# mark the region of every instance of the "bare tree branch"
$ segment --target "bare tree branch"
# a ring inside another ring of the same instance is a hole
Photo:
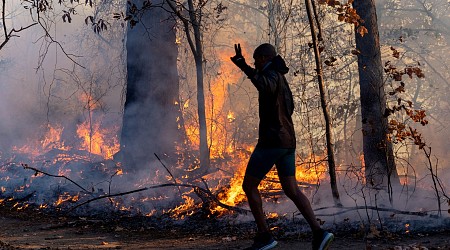
[[[0,45],[0,50],[7,44],[12,37],[17,36],[18,38],[18,35],[14,35],[14,33],[18,33],[31,27],[38,24],[39,23],[35,22],[31,24],[16,30],[17,29],[13,28],[8,32],[6,22],[6,0],[2,0],[2,20],[3,32],[5,37],[3,42]]]
[[[174,13],[182,22],[185,30],[187,40],[190,47],[194,56],[194,58],[197,54],[197,52],[189,30],[189,23],[188,19],[181,14],[180,10],[177,9],[176,2],[175,5],[173,0],[167,0],[167,2]]]
[[[73,57],[81,57],[73,54],[67,53],[61,43],[56,40],[52,37],[47,29],[42,22],[42,18],[39,13],[39,11],[37,11],[37,23],[40,25],[44,32],[45,33],[44,36],[45,37],[49,38],[51,43],[55,43],[61,50],[66,56],[67,58],[73,62],[73,63],[82,68],[84,69],[86,68],[74,60]],[[39,64],[38,68],[40,67],[45,57],[45,55],[42,57],[44,57]]]

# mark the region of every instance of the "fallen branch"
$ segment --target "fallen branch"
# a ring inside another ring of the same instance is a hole
[[[134,190],[120,193],[114,194],[102,195],[88,200],[71,208],[68,212],[69,213],[77,208],[87,204],[94,201],[102,199],[109,198],[113,197],[126,195],[128,194],[135,193],[147,190],[150,188],[142,188],[140,189]]]
[[[328,209],[340,209],[345,211],[340,211],[335,213],[327,214],[316,214],[316,216],[334,216],[346,213],[351,211],[358,210],[372,210],[379,211],[392,212],[398,214],[413,215],[420,216],[424,216],[428,215],[427,212],[416,212],[399,210],[391,208],[382,208],[374,206],[365,206],[345,207],[340,207],[335,206],[331,207],[324,207],[316,209],[314,210],[316,211]],[[301,213],[296,213],[299,214]]]
[[[23,169],[30,169],[36,172],[36,174],[39,173],[49,176],[53,177],[62,178],[63,178],[69,181],[84,191],[89,194],[91,194],[93,193],[84,188],[80,185],[74,181],[67,177],[63,175],[56,175],[50,174],[36,168],[28,166],[28,164],[22,164],[24,163],[20,164],[25,168]]]
[[[190,184],[172,183],[161,184],[156,186],[146,187],[130,191],[113,194],[101,195],[88,200],[73,207],[67,212],[71,212],[77,208],[97,200],[114,197],[121,196],[144,191],[151,189],[166,187],[182,187],[193,188],[202,200],[207,199],[212,201],[219,206],[224,208],[230,210],[240,213],[245,213],[246,215],[249,211],[244,209],[231,206],[225,204],[218,200],[216,196],[212,194],[207,185],[203,179],[203,183],[205,184],[206,188],[202,188],[198,186]],[[30,169],[38,173],[53,177],[63,178],[69,181],[87,193],[92,195],[92,192],[90,192],[74,181],[67,177],[63,175],[56,175],[48,173],[33,167],[28,166],[28,164],[21,164],[26,169]],[[201,194],[206,194],[200,196]]]
[[[154,153],[154,154],[161,164],[166,170],[168,172],[175,184],[178,184],[176,179],[170,171],[165,165],[156,153]],[[180,188],[179,186],[177,187],[180,194],[180,198],[182,195],[182,193]]]
[[[174,186],[177,187],[185,187],[192,188],[198,191],[201,191],[201,193],[206,194],[209,199],[215,202],[218,206],[237,212],[246,214],[251,211],[240,208],[227,205],[218,200],[211,192],[211,191],[201,187],[194,185],[189,184],[185,184],[165,183],[167,184],[162,184],[149,187],[146,187],[121,193],[105,195],[100,196],[90,199],[71,208],[68,212],[69,213],[76,209],[89,203],[97,200],[114,197],[121,196],[153,189],[165,187],[170,187]],[[201,197],[202,199],[206,196],[202,196],[204,197]]]

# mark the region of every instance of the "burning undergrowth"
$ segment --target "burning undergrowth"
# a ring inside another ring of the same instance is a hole
[[[4,215],[11,214],[21,217],[32,217],[51,216],[71,221],[70,226],[100,226],[106,230],[114,230],[125,228],[130,231],[139,228],[158,230],[168,230],[216,233],[231,232],[238,234],[254,232],[254,225],[242,191],[232,189],[239,186],[240,172],[219,175],[220,171],[226,173],[225,164],[216,172],[195,181],[173,175],[163,161],[156,161],[149,165],[160,167],[153,175],[147,170],[137,173],[127,173],[122,170],[120,163],[83,151],[69,151],[53,149],[42,155],[30,158],[20,154],[1,155],[2,164],[0,170],[0,209]],[[317,216],[323,226],[331,229],[343,235],[358,235],[375,238],[389,237],[444,230],[450,228],[450,220],[426,211],[405,211],[383,206],[358,206],[342,207],[327,206],[316,209]],[[301,215],[283,195],[275,176],[272,172],[260,187],[265,201],[269,224],[277,238],[290,237],[300,234],[308,235],[311,231]],[[304,192],[311,197],[315,197],[315,206],[328,196],[318,191],[319,182],[313,182],[325,172],[321,165],[316,165],[315,177],[298,176],[299,182]]]
[[[235,228],[254,229],[251,215],[241,187],[246,162],[251,152],[252,147],[239,147],[212,159],[210,171],[199,176],[194,153],[189,161],[178,161],[178,165],[169,165],[156,154],[153,162],[142,164],[139,171],[129,171],[110,156],[118,150],[116,137],[107,136],[99,127],[93,126],[86,132],[78,127],[77,143],[68,144],[62,139],[63,127],[45,127],[46,134],[37,143],[29,142],[11,151],[0,153],[0,209],[21,216],[49,215],[58,217],[67,216],[82,224],[87,220],[110,222],[117,227],[134,227],[141,222],[147,227],[164,229],[180,226],[188,230],[190,226],[219,229],[224,228]],[[328,184],[326,163],[323,157],[309,155],[297,156],[297,180],[302,190],[313,202],[318,218],[324,227],[333,229],[343,233],[358,234],[374,237],[383,237],[385,231],[404,234],[449,228],[450,224],[447,215],[437,216],[432,189],[416,191],[416,196],[405,194],[396,197],[398,204],[407,199],[401,210],[385,204],[380,196],[369,193],[376,191],[364,190],[363,180],[364,173],[360,167],[340,169],[339,176],[343,188],[350,200],[345,202],[345,207],[334,206]],[[259,187],[265,202],[265,208],[272,229],[278,237],[287,237],[301,233],[309,233],[310,229],[299,212],[284,195],[275,172],[270,172]],[[428,197],[425,202],[418,205],[416,197]],[[185,158],[187,150],[180,150]]]
[[[14,203],[12,207],[16,210],[23,210],[30,206],[44,210],[85,215],[97,212],[104,213],[112,213],[116,212],[128,215],[143,215],[147,216],[167,214],[177,219],[183,219],[199,210],[210,216],[219,216],[229,213],[249,213],[248,209],[238,207],[246,200],[241,187],[244,166],[238,166],[237,171],[233,173],[235,164],[243,164],[237,160],[222,161],[222,166],[215,168],[214,172],[195,179],[189,176],[190,170],[186,170],[180,175],[174,176],[164,162],[159,159],[145,167],[139,172],[125,172],[120,163],[82,150],[71,150],[53,148],[44,154],[31,157],[23,153],[1,154],[0,181],[1,190],[0,199],[0,204]],[[282,196],[281,188],[274,172],[270,173],[268,177],[263,183],[261,190],[266,199],[278,204]],[[318,172],[311,171],[311,177],[301,173],[298,178],[304,178],[301,184],[305,187],[311,187],[316,184],[309,184],[307,178],[316,178],[325,172],[323,168]],[[218,159],[213,164],[221,164]]]
[[[65,129],[59,125],[42,127],[38,134],[44,134],[40,137],[28,140],[24,145],[16,146],[9,152],[0,152],[0,204],[12,204],[12,209],[20,211],[30,207],[52,212],[67,213],[82,215],[91,215],[97,213],[152,216],[170,215],[173,219],[183,219],[199,211],[210,217],[218,217],[232,213],[248,213],[248,208],[242,208],[245,197],[241,187],[246,161],[251,153],[252,147],[229,148],[221,154],[212,158],[212,167],[207,173],[198,171],[195,153],[189,154],[187,149],[180,149],[179,157],[185,158],[174,166],[168,165],[155,154],[155,161],[141,164],[138,170],[130,171],[112,157],[119,149],[118,141],[115,136],[117,129],[110,130],[102,129],[100,125],[84,122],[76,126],[76,140],[66,140],[63,135]],[[303,187],[311,188],[317,185],[324,176],[326,169],[324,163],[310,164],[316,160],[312,157],[303,160],[303,165],[314,165],[309,168],[298,172],[298,180]],[[267,179],[261,184],[261,191],[267,200],[278,204],[282,196],[281,187],[275,173],[270,173]]]

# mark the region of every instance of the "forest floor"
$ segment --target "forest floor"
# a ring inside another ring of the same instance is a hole
[[[144,218],[118,216],[114,219],[95,219],[84,217],[72,217],[58,216],[40,213],[16,212],[0,207],[0,249],[146,249],[243,249],[252,244],[253,228],[253,223],[229,223],[225,220],[198,218],[187,219],[181,222],[159,218],[148,220]],[[330,249],[364,249],[368,250],[383,249],[403,250],[410,249],[443,249],[450,250],[450,227],[445,227],[425,232],[389,233],[373,230],[368,233],[363,233],[353,230],[346,230],[342,227],[334,231],[336,237]],[[275,226],[275,234],[279,243],[276,249],[311,249],[310,236],[309,232],[289,234]],[[287,223],[281,224],[286,227],[290,227]]]

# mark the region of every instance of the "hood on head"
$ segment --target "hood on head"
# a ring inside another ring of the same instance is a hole
[[[286,64],[283,58],[279,55],[277,55],[271,60],[271,64],[269,67],[275,70],[284,75],[284,74],[288,73],[289,69],[286,65]]]

